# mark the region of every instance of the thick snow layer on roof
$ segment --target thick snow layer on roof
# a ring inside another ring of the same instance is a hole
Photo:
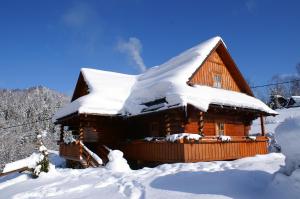
[[[124,105],[125,101],[128,97],[131,91],[131,88],[134,84],[136,80],[136,76],[123,74],[112,72],[98,70],[94,69],[82,68],[81,71],[85,81],[87,83],[89,90],[89,94],[81,97],[72,102],[61,109],[55,114],[54,119],[63,117],[76,112],[81,113],[99,114],[108,115],[114,115],[120,113]]]
[[[253,109],[272,114],[277,114],[271,109],[259,100],[248,95],[236,92],[204,86],[189,86],[186,82],[203,62],[219,42],[223,42],[220,37],[214,37],[184,52],[161,65],[150,68],[143,74],[136,76],[90,69],[82,69],[81,71],[89,88],[89,94],[79,98],[59,111],[55,116],[54,119],[62,117],[75,112],[82,113],[112,115],[118,114],[129,115],[136,115],[141,113],[147,107],[144,103],[158,99],[165,98],[167,103],[163,104],[158,110],[165,109],[172,106],[183,106],[190,104],[198,108],[203,111],[207,111],[210,104],[226,105],[236,107]]]

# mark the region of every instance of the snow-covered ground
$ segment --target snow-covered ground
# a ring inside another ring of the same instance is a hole
[[[280,110],[281,115],[275,117],[267,118],[266,126],[266,130],[278,133],[278,140],[282,145],[284,155],[280,153],[273,153],[231,161],[224,161],[189,163],[166,164],[153,168],[145,168],[138,170],[130,170],[120,152],[112,153],[110,158],[111,162],[108,167],[92,168],[81,170],[61,168],[64,164],[63,160],[58,157],[56,153],[52,151],[50,155],[50,160],[57,168],[51,167],[49,174],[41,173],[40,177],[36,179],[32,179],[29,174],[13,174],[0,178],[0,198],[24,199],[41,198],[51,198],[55,199],[66,198],[70,199],[79,198],[108,198],[112,199],[117,198],[150,198],[200,198],[213,199],[225,198],[248,199],[253,198],[276,199],[286,198],[291,199],[298,199],[300,195],[300,164],[299,144],[294,144],[299,142],[300,116],[300,108]],[[258,132],[259,128],[255,131],[255,121],[253,125],[252,131]],[[116,165],[122,165],[121,169],[112,162],[119,163]],[[275,129],[279,124],[279,128]]]
[[[284,193],[272,186],[273,173],[277,171],[284,162],[284,157],[280,154],[273,153],[268,155],[264,155],[232,161],[207,162],[193,163],[164,164],[155,168],[145,168],[135,171],[131,170],[124,172],[117,172],[108,168],[93,168],[81,170],[58,168],[50,170],[50,173],[40,175],[39,179],[33,179],[27,174],[14,174],[0,178],[0,198],[26,199],[33,198],[108,198],[196,198],[272,198],[285,198],[288,193]],[[56,160],[56,163],[61,163]]]

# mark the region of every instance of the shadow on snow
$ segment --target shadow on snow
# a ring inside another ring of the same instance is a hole
[[[260,171],[249,171],[234,169],[230,170],[211,172],[197,171],[199,172],[181,172],[164,176],[159,177],[152,181],[150,185],[154,188],[165,190],[182,192],[196,194],[206,194],[221,195],[229,197],[238,199],[243,198],[263,198],[265,192],[272,180],[273,175],[266,172]]]

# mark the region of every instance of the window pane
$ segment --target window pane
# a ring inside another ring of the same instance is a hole
[[[214,75],[213,82],[214,80],[213,85],[213,86],[217,88],[221,88],[221,75]]]
[[[224,128],[224,123],[216,123],[216,135],[225,135],[225,134],[224,131],[225,133]]]

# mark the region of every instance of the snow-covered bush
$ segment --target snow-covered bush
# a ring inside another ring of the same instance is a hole
[[[122,152],[118,150],[110,150],[109,154],[108,155],[109,162],[106,164],[106,168],[113,171],[118,172],[125,172],[130,171],[130,168],[128,164],[126,159],[123,158],[123,152]]]
[[[44,134],[44,136],[46,136],[46,132],[43,131],[37,135],[37,143],[39,151],[39,156],[36,162],[35,161],[35,166],[33,163],[32,167],[33,171],[33,175],[34,177],[38,177],[39,176],[41,172],[48,172],[49,170],[49,161],[47,148],[44,146],[42,138]]]

